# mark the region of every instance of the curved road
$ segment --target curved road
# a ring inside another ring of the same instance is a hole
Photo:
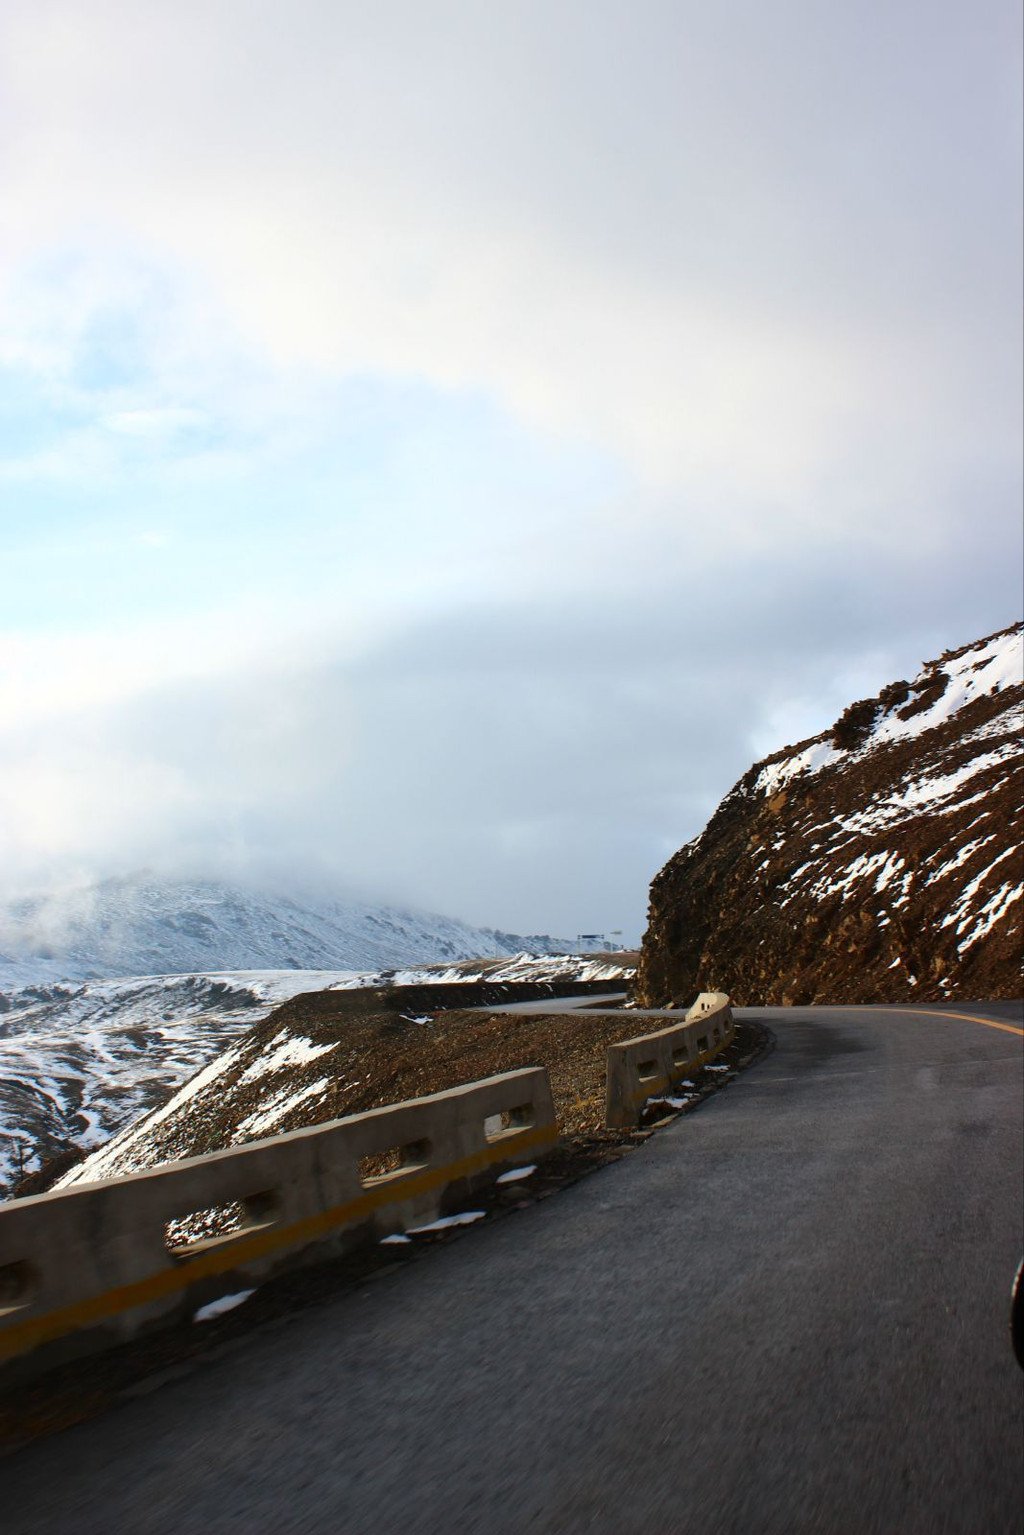
[[[778,1037],[776,1051],[699,1109],[654,1136],[639,1151],[551,1199],[486,1227],[325,1307],[260,1332],[177,1381],[0,1464],[0,1520],[6,1535],[204,1535],[344,1531],[348,1535],[583,1535],[780,1535],[1019,1534],[1022,1512],[1022,1380],[1006,1336],[1008,1290],[1022,1247],[1022,1045],[1019,1010],[995,1004],[930,1010],[858,1008],[757,1011]]]

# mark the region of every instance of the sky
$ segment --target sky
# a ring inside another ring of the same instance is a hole
[[[6,0],[0,37],[0,896],[148,869],[284,888],[350,890],[520,932],[642,931],[649,881],[756,757],[829,726],[845,706],[951,647],[1009,624],[1021,614],[1021,22],[1010,0],[719,1],[675,0],[292,0]]]

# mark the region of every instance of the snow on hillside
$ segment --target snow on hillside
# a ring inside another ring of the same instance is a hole
[[[779,902],[783,908],[807,895],[820,900],[866,888],[887,898],[888,912],[878,912],[882,921],[910,903],[913,885],[947,888],[949,905],[940,926],[955,926],[957,956],[961,959],[1020,903],[1024,887],[1019,842],[1004,843],[1002,826],[992,823],[984,805],[993,787],[1024,759],[1024,706],[1019,695],[1024,676],[1024,630],[1019,626],[926,666],[903,695],[902,685],[886,691],[861,743],[850,749],[820,743],[807,751],[764,769],[755,786],[767,795],[833,764],[862,762],[892,743],[914,739],[918,748],[904,770],[854,811],[832,817],[827,827],[830,855],[827,866],[813,860],[791,872]],[[902,829],[924,816],[948,818],[948,837],[918,865],[892,844]],[[936,735],[940,727],[955,724],[962,710],[984,698],[1006,694],[1006,706],[950,741],[948,731]],[[880,839],[887,845],[865,849],[865,837]],[[963,812],[974,806],[978,813],[964,821]],[[970,862],[969,877],[959,875]]]
[[[725,798],[704,831],[671,859],[652,884],[651,919],[640,962],[638,996],[648,1002],[688,990],[721,987],[751,1002],[883,1001],[1020,996],[1020,923],[1024,885],[1021,824],[1024,761],[1024,626],[1019,624],[947,653],[925,666],[913,681],[895,681],[873,698],[853,702],[831,729],[754,765]]]
[[[363,1081],[361,1066],[353,1074],[352,1051],[360,1042],[359,1007],[350,1019],[330,1005],[322,1039],[308,1037],[318,1026],[305,1016],[310,1010],[322,1019],[324,998],[320,992],[304,1011],[300,1003],[271,1017],[264,1028],[250,1026],[241,1037],[224,1038],[220,1052],[151,1113],[135,1120],[58,1180],[57,1187],[102,1180],[193,1154],[198,1126],[228,1120],[231,1126],[230,1144],[258,1139],[354,1110],[344,1107],[344,1096]],[[526,983],[565,991],[583,983],[603,983],[615,991],[633,977],[632,956],[572,957],[522,956],[507,961],[481,962],[377,976],[346,977],[323,988],[326,992],[382,983],[402,988],[393,1019],[417,1033],[432,1028],[431,1003],[422,990],[411,993],[405,988],[443,989],[442,1007],[479,1006],[479,994],[458,1001],[451,992],[481,981],[489,986]],[[393,1052],[404,1048],[392,1022],[371,1048],[375,1070],[387,1073]]]
[[[288,896],[244,890],[221,882],[170,880],[141,876],[109,880],[74,890],[22,900],[0,912],[0,990],[53,981],[267,969],[365,969],[508,954],[526,945],[504,943],[493,933],[444,916],[351,901],[299,901]]]
[[[95,1149],[155,1107],[276,1006],[303,992],[373,986],[451,984],[485,979],[496,982],[621,980],[624,972],[613,957],[537,957],[521,954],[494,960],[472,960],[431,968],[410,966],[400,970],[286,970],[153,976],[37,986],[6,994],[0,1014],[0,1193],[18,1176],[72,1146]]]
[[[948,721],[964,707],[988,695],[1008,691],[1024,682],[1024,628],[1017,626],[925,666],[913,683],[892,685],[880,695],[879,706],[857,746],[849,749],[835,743],[832,730],[803,745],[797,752],[771,760],[758,776],[754,788],[769,797],[800,775],[815,774],[836,763],[864,757],[887,743],[921,736]],[[1019,742],[1024,716],[1019,699],[1009,699],[1006,718],[997,717],[974,732],[978,740],[1015,731]],[[966,776],[991,762],[1012,755],[1015,744],[1011,741],[989,759],[976,757]]]

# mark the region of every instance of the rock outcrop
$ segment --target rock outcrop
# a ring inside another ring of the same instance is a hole
[[[643,943],[636,990],[643,1006],[690,998],[699,990],[726,989],[739,1004],[920,1002],[929,999],[1017,997],[1021,994],[1022,811],[1024,678],[1020,624],[929,662],[914,682],[892,682],[878,697],[853,703],[828,732],[775,754],[752,767],[725,798],[703,833],[673,856],[652,883],[648,927]]]

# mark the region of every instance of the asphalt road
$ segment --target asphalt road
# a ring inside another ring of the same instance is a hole
[[[996,1004],[935,1013],[889,1009],[805,1009],[758,1012],[778,1036],[775,1053],[631,1155],[551,1199],[490,1225],[327,1306],[261,1332],[181,1379],[0,1464],[0,1523],[6,1535],[146,1535],[344,1531],[346,1535],[583,1535],[779,1535],[913,1532],[1018,1535],[1024,1510],[1024,1379],[1011,1354],[1006,1325],[1009,1285],[1022,1248],[1022,1045],[1019,1011]]]
[[[548,1015],[563,1012],[594,1011],[601,1012],[605,1010],[601,1004],[621,1003],[628,993],[621,991],[604,994],[546,998],[540,1001],[530,1000],[520,1002],[476,1006],[467,1010],[485,1012],[490,1014],[513,1013]]]

